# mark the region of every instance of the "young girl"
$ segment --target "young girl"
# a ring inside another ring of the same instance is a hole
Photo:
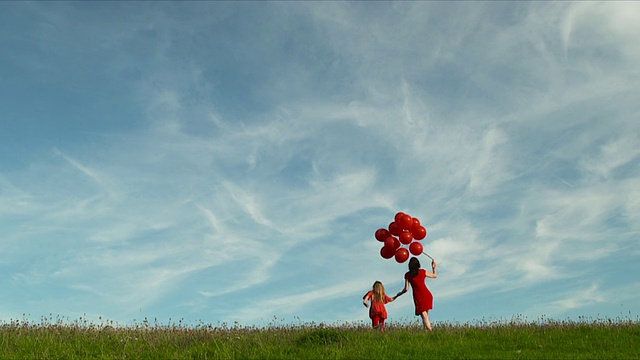
[[[365,307],[369,307],[369,315],[372,321],[372,326],[385,333],[385,320],[387,317],[387,313],[385,304],[394,301],[394,299],[386,295],[384,285],[379,281],[375,281],[372,290],[366,293],[363,298],[363,303]],[[369,306],[368,301],[372,304]]]
[[[410,285],[411,285],[413,292],[413,298],[415,306],[415,315],[420,315],[422,319],[424,328],[430,331],[433,329],[430,321],[428,312],[433,308],[433,295],[427,287],[425,283],[426,278],[437,278],[437,273],[435,260],[432,260],[432,273],[420,268],[420,263],[417,257],[412,257],[409,262],[408,266],[409,270],[404,276],[405,282],[405,288],[397,294],[394,298],[396,298],[407,292]]]

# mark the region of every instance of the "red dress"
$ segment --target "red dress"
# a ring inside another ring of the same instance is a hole
[[[372,320],[376,315],[382,319],[387,319],[388,315],[386,309],[385,304],[392,301],[393,299],[385,294],[384,302],[375,301],[373,294],[373,291],[369,291],[365,296],[365,298],[370,296],[371,301],[371,305],[369,309],[369,315]]]
[[[415,277],[411,277],[410,272],[407,272],[404,277],[407,279],[412,288],[413,292],[413,296],[415,307],[415,315],[420,315],[422,312],[430,310],[433,308],[433,295],[427,287],[425,282],[426,276],[426,271],[423,269],[419,269],[418,273]]]

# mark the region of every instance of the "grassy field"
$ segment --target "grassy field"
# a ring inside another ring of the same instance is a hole
[[[94,324],[81,319],[72,322],[59,320],[42,319],[40,323],[14,320],[0,324],[0,357],[8,359],[280,359],[425,359],[622,359],[640,359],[640,322],[636,320],[594,320],[564,321],[546,320],[528,322],[517,319],[506,321],[479,321],[472,324],[458,324],[436,323],[433,332],[425,332],[415,324],[389,323],[385,334],[373,330],[363,323],[326,325],[322,324],[286,325],[272,325],[260,328],[236,326],[199,324],[186,326],[181,322],[164,325],[146,321],[134,326],[117,326],[109,322]]]

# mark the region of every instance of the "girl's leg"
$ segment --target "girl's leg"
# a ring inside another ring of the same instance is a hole
[[[422,319],[424,328],[430,331],[432,331],[432,326],[429,318],[428,311],[423,311],[420,315]]]
[[[380,317],[376,315],[373,315],[371,319],[372,319],[372,327],[374,328],[378,328],[380,325]]]
[[[386,329],[385,323],[385,319],[383,319],[385,318],[381,319],[381,332],[383,332],[384,333]]]

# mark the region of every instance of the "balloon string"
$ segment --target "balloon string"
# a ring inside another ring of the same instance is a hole
[[[431,259],[431,260],[435,260],[435,259],[425,252],[422,253]]]

